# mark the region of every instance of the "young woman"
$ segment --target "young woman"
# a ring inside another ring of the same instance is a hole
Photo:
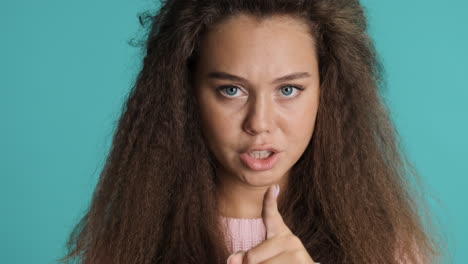
[[[71,234],[68,254],[62,261],[77,257],[89,264],[112,263],[226,263],[229,256],[229,263],[433,263],[441,252],[429,217],[420,217],[428,210],[424,200],[417,200],[416,189],[412,188],[412,178],[419,179],[399,147],[397,134],[379,92],[382,82],[382,68],[366,28],[365,14],[358,0],[192,0],[188,1],[165,1],[151,21],[143,66],[126,104],[115,134],[111,151],[93,197],[89,210]]]

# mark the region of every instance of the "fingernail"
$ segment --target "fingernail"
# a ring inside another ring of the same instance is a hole
[[[231,261],[231,258],[237,253],[232,253],[234,254],[231,254],[228,258],[226,263],[229,264],[231,264],[230,259]]]
[[[232,257],[233,257],[238,254],[242,252],[242,250],[240,250],[236,252],[231,254],[231,256],[230,254],[227,260],[227,264],[232,264],[234,263],[230,263]]]
[[[275,197],[277,197],[278,196],[280,191],[280,187],[279,184],[276,184]]]
[[[234,253],[232,254],[231,254],[228,258],[226,263],[228,264],[232,264],[230,262],[231,257],[236,254]]]

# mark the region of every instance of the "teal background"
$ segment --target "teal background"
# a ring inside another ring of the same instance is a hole
[[[136,75],[141,59],[138,49],[128,46],[128,41],[141,34],[137,14],[155,6],[151,1],[104,0],[100,1],[30,0],[0,1],[0,116],[1,120],[0,141],[0,212],[0,263],[53,263],[65,253],[65,242],[72,228],[83,214],[89,202],[105,158],[122,103]],[[431,0],[366,1],[370,30],[386,68],[388,87],[385,97],[390,106],[394,120],[408,154],[430,189],[441,202],[431,199],[431,205],[443,228],[454,263],[465,263],[468,258],[468,217],[466,188],[468,184],[468,106],[467,71],[468,53],[467,17],[468,2],[460,0],[437,1]]]

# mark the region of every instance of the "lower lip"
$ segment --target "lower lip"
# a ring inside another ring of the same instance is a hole
[[[279,160],[279,154],[281,153],[276,152],[267,158],[263,159],[257,159],[248,155],[247,153],[242,153],[240,157],[244,164],[251,169],[257,171],[263,171],[272,169],[278,162]]]

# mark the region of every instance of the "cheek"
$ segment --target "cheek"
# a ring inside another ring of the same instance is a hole
[[[232,140],[236,138],[233,134],[236,130],[234,129],[235,123],[228,113],[224,110],[217,104],[212,102],[207,102],[201,107],[201,111],[203,126],[203,133],[206,135],[206,139],[213,150],[215,148],[219,148],[223,146],[229,145]]]
[[[287,118],[283,127],[287,128],[285,134],[288,141],[288,145],[292,147],[301,149],[306,147],[309,142],[314,130],[317,110],[317,106],[309,103],[309,104],[303,106],[298,108],[290,118]]]
[[[292,144],[290,143],[296,144],[300,143],[303,141],[307,140],[307,138],[313,128],[311,122],[305,117],[300,118],[296,117],[288,119],[287,122],[287,132],[285,133],[289,142],[288,144]]]

